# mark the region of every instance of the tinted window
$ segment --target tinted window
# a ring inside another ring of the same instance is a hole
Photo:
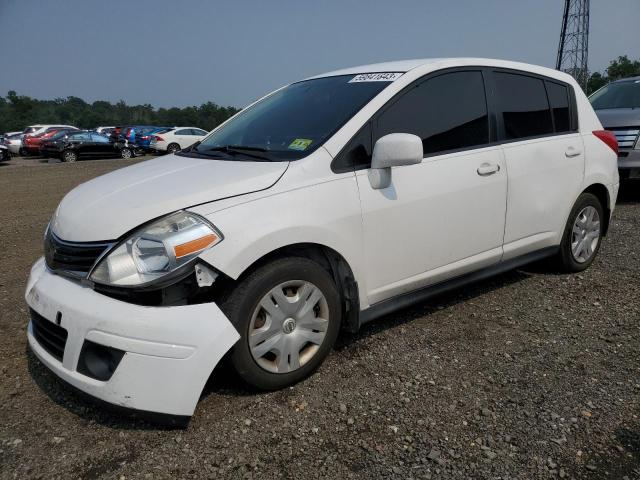
[[[429,154],[485,144],[489,142],[489,127],[483,79],[481,72],[455,72],[437,76],[416,85],[406,92],[378,118],[376,133],[376,139],[390,133],[412,133],[422,138],[424,153]]]
[[[80,141],[89,141],[91,136],[87,133],[75,133],[77,134],[69,135],[69,140]]]
[[[337,158],[333,166],[334,171],[341,172],[351,169],[356,169],[369,166],[371,162],[372,146],[372,135],[371,122],[368,122],[351,140],[345,147]]]
[[[504,128],[504,139],[518,139],[548,134],[553,132],[551,114],[543,81],[537,78],[516,74],[497,72],[495,74],[496,92],[498,97],[499,113],[502,117]]]
[[[188,129],[182,129],[175,132],[175,135],[190,135],[190,130]]]
[[[93,142],[100,143],[108,143],[109,141],[107,137],[103,135],[94,133],[92,134],[91,135],[91,139]]]
[[[208,132],[199,129],[195,129],[191,131],[194,132],[195,135],[202,136],[207,135]]]
[[[556,132],[567,132],[571,130],[570,123],[569,94],[566,86],[551,82],[546,82],[547,93],[550,105],[552,110],[555,129]]]

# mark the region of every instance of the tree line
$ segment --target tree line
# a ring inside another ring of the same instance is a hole
[[[116,103],[101,100],[89,103],[78,97],[57,98],[52,100],[40,100],[18,94],[14,91],[9,91],[6,97],[0,97],[0,132],[19,131],[32,124],[67,124],[89,129],[97,126],[142,124],[165,126],[195,126],[208,130],[212,129],[240,110],[234,107],[222,107],[210,101],[198,106],[190,106],[182,108],[155,108],[149,104],[139,105],[128,105],[122,100]]]
[[[137,105],[128,105],[122,100],[116,103],[100,100],[89,104],[80,98],[72,96],[50,100],[40,100],[18,94],[12,90],[4,97],[0,97],[0,132],[19,131],[31,124],[68,124],[83,128],[92,128],[102,125],[119,125],[144,124],[166,126],[182,125],[187,126],[196,126],[207,130],[211,130],[237,112],[237,107],[223,107],[209,101],[199,106],[190,106],[182,108],[155,108],[149,104]],[[590,94],[610,82],[622,78],[640,75],[640,59],[632,61],[625,54],[612,61],[604,72],[594,72],[589,76],[586,94]]]
[[[594,72],[589,76],[587,84],[587,94],[591,94],[603,86],[610,82],[623,78],[635,76],[640,76],[640,59],[632,61],[625,54],[624,56],[620,56],[616,59],[611,61],[610,64],[603,73],[599,72]]]

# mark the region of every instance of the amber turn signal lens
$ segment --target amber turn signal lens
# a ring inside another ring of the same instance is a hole
[[[214,234],[209,234],[200,238],[175,246],[174,249],[175,257],[180,258],[200,251],[212,245],[218,241],[218,236]]]

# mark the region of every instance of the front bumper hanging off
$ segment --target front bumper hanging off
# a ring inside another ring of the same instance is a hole
[[[163,414],[182,416],[192,415],[205,384],[215,366],[239,338],[239,334],[215,303],[165,307],[150,307],[131,304],[105,296],[79,283],[56,275],[49,271],[41,257],[32,268],[25,295],[26,300],[36,318],[31,320],[28,327],[28,341],[31,349],[43,364],[64,381],[91,396],[119,407]],[[86,365],[91,362],[112,361],[104,358],[103,352],[117,352],[109,380],[100,380],[86,370]],[[93,347],[92,359],[84,358]]]

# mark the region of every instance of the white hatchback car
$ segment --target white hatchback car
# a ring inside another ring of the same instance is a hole
[[[193,127],[175,127],[166,131],[162,131],[154,134],[150,142],[150,148],[157,151],[170,153],[174,153],[188,147],[201,140],[209,133],[199,128]]]
[[[278,389],[303,379],[319,366],[331,349],[340,329],[357,330],[363,323],[451,288],[547,257],[556,257],[558,267],[569,272],[582,271],[592,263],[609,225],[619,186],[615,137],[604,130],[581,89],[569,75],[542,67],[489,59],[434,59],[397,62],[349,68],[296,82],[267,95],[222,124],[196,146],[172,155],[124,168],[82,184],[66,195],[53,215],[45,236],[45,256],[34,264],[25,293],[31,314],[27,340],[38,358],[60,378],[92,396],[120,406],[187,418],[193,413],[206,380],[225,353],[241,378],[258,389]]]

